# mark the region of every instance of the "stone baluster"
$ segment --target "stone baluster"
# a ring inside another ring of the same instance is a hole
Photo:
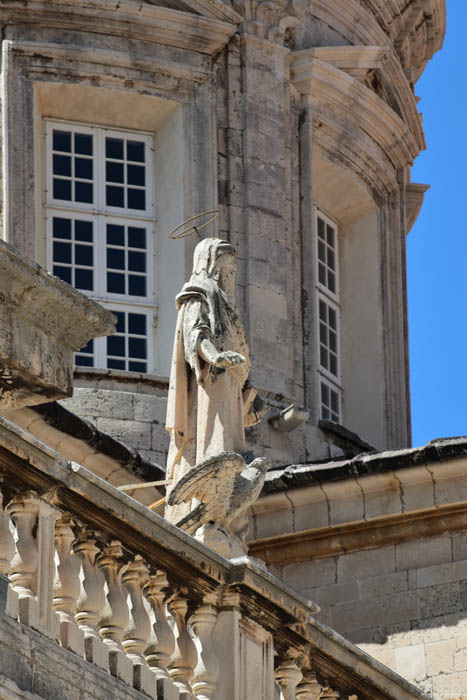
[[[122,585],[127,592],[130,611],[130,621],[124,633],[122,643],[124,650],[133,663],[133,683],[135,688],[152,696],[155,694],[155,686],[156,680],[154,675],[147,665],[143,653],[147,646],[150,636],[151,627],[149,615],[144,605],[143,588],[149,578],[149,571],[141,556],[136,554],[134,560],[130,562],[122,574]]]
[[[284,659],[277,668],[275,672],[275,680],[281,691],[280,700],[295,700],[296,694],[295,695],[296,688],[302,678],[302,672],[297,664],[295,656],[289,656]]]
[[[84,633],[77,625],[74,617],[79,599],[81,587],[79,576],[79,560],[72,550],[72,546],[75,536],[72,528],[73,522],[69,514],[64,514],[55,523],[56,573],[53,590],[53,608],[58,613],[60,621],[60,639],[63,646],[84,657]]]
[[[9,514],[4,506],[4,498],[3,491],[0,489],[0,575],[6,578],[13,558],[15,554],[15,541],[10,529],[10,518]],[[18,595],[10,585],[4,580],[4,584],[7,588],[6,592],[5,613],[10,616],[16,618],[18,617]],[[3,484],[4,476],[0,474],[0,486]]]
[[[191,683],[194,693],[199,700],[212,700],[217,687],[217,680],[219,672],[219,665],[213,641],[213,634],[218,615],[215,605],[216,600],[216,596],[207,596],[201,605],[190,619],[195,635],[195,643],[198,656],[198,662],[194,670],[194,674]]]
[[[110,545],[105,546],[97,558],[97,564],[104,574],[106,585],[106,602],[98,626],[100,635],[109,648],[109,668],[112,675],[120,678],[129,685],[133,685],[133,662],[123,653],[122,642],[123,634],[129,622],[129,611],[126,599],[121,586],[122,561],[123,551],[119,541],[112,541]]]
[[[157,678],[169,678],[167,667],[175,648],[175,638],[172,630],[168,622],[165,601],[168,595],[167,590],[169,585],[166,575],[164,571],[158,570],[154,575],[150,576],[149,580],[144,589],[144,594],[150,605],[153,613],[154,618],[149,643],[144,653],[148,666],[153,669]]]
[[[37,588],[38,550],[36,538],[33,533],[37,522],[39,510],[39,499],[35,492],[29,491],[14,497],[8,505],[6,510],[10,514],[16,529],[16,551],[10,565],[9,576],[13,587],[18,595],[18,615],[21,623],[38,628],[39,624],[39,611],[36,596]]]
[[[101,668],[108,671],[109,667],[109,650],[100,637],[97,629],[97,625],[105,604],[104,576],[96,565],[96,556],[100,551],[97,545],[97,534],[93,531],[82,528],[79,532],[77,538],[73,543],[73,552],[79,559],[81,563],[81,589],[76,608],[75,619],[85,638],[85,656],[88,661],[95,664]]]
[[[338,700],[340,696],[339,692],[335,690],[330,686],[326,685],[328,686],[323,687],[321,691],[320,700]]]
[[[320,700],[322,688],[321,684],[318,681],[315,673],[310,670],[305,670],[303,673],[303,678],[299,683],[296,690],[296,696],[297,700]]]
[[[175,626],[175,649],[169,664],[169,670],[170,676],[174,683],[180,689],[180,697],[183,698],[183,693],[187,693],[189,698],[191,695],[190,680],[191,682],[197,662],[197,654],[196,647],[188,631],[186,618],[188,609],[188,601],[185,597],[186,591],[183,589],[178,591],[172,596],[168,602],[168,609],[174,620]]]

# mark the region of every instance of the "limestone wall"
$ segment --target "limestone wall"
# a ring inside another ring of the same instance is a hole
[[[462,697],[462,691],[467,689],[467,532],[398,544],[380,549],[355,552],[338,556],[290,564],[280,568],[278,572],[284,580],[318,603],[322,607],[321,619],[370,654],[405,678],[413,682],[436,700],[445,700]]]

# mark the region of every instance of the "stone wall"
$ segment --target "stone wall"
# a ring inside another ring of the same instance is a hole
[[[39,700],[45,698],[49,700],[84,700],[99,700],[110,697],[116,700],[147,700],[148,696],[128,686],[104,671],[88,663],[76,654],[61,647],[38,632],[5,615],[0,618],[0,629],[2,641],[0,652],[0,698],[11,700]]]
[[[133,373],[86,371],[76,373],[73,397],[61,402],[67,409],[92,422],[103,432],[137,450],[144,459],[165,467],[169,436],[165,428],[168,380]],[[279,402],[270,400],[271,411],[259,425],[246,430],[247,449],[257,455],[266,455],[274,465],[282,465],[288,461],[302,461],[308,459],[311,454],[318,459],[332,458],[342,454],[342,450],[329,442],[321,431],[309,423],[299,430],[288,433],[279,433],[269,425],[267,418],[277,413],[282,406]]]
[[[418,686],[435,700],[445,700],[467,696],[467,532],[413,541],[377,549],[354,552],[338,556],[290,564],[275,570],[285,581],[307,595],[322,607],[321,619],[381,662]]]
[[[91,380],[77,377],[73,397],[62,402],[67,409],[93,422],[98,429],[140,452],[142,457],[165,468],[165,463],[169,440],[169,435],[165,429],[165,419],[167,400],[167,381],[154,381],[146,376],[133,373],[119,373],[128,375],[114,378],[109,374],[98,373]]]

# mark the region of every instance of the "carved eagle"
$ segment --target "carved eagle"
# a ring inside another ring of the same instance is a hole
[[[263,487],[266,473],[270,467],[270,462],[265,458],[257,458],[247,465],[240,454],[233,452],[223,452],[207,459],[191,468],[178,482],[168,497],[168,505],[173,506],[196,499],[201,502],[175,524],[189,534],[194,534],[199,527],[209,523],[228,530],[232,522],[236,518],[257,500]]]

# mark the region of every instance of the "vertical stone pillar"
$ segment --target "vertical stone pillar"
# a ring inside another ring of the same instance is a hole
[[[39,557],[38,564],[37,595],[38,602],[39,624],[41,631],[47,635],[57,640],[60,638],[59,619],[53,608],[53,590],[55,571],[55,522],[58,514],[55,508],[45,501],[39,500],[39,513],[37,535],[37,540]]]
[[[243,202],[244,208],[245,261],[245,303],[244,318],[249,338],[253,382],[260,387],[288,396],[289,390],[288,295],[290,291],[287,278],[287,230],[290,225],[286,193],[286,136],[288,107],[285,102],[288,98],[286,89],[287,75],[286,57],[289,51],[283,46],[247,33],[241,39],[243,106],[244,114],[243,151],[242,173],[244,182]]]

